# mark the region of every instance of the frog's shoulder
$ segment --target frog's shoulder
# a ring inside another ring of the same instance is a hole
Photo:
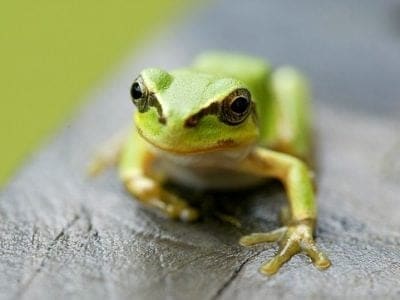
[[[251,82],[252,83],[259,81],[265,82],[271,69],[270,64],[261,58],[235,53],[219,52],[213,51],[211,52],[206,52],[200,55],[194,60],[193,69],[206,73],[212,74],[216,74],[235,78],[247,83]]]

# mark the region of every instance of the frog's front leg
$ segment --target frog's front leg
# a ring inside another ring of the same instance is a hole
[[[171,192],[166,190],[163,186],[163,179],[161,175],[154,172],[152,168],[156,157],[145,148],[142,140],[138,139],[136,132],[126,144],[123,150],[120,165],[120,177],[128,191],[138,200],[145,205],[159,210],[165,215],[173,219],[179,219],[183,221],[193,221],[198,219],[199,215],[198,211],[190,206],[187,202]]]
[[[131,175],[123,177],[123,181],[126,188],[133,196],[145,205],[159,210],[167,216],[173,219],[178,219],[182,221],[195,221],[199,215],[197,210],[189,206],[187,202],[175,194],[164,189],[161,184],[155,179],[142,173],[141,171],[132,169]]]
[[[255,233],[245,236],[240,239],[240,244],[244,246],[251,246],[260,243],[277,241],[279,244],[279,250],[275,257],[263,265],[259,270],[264,274],[271,275],[277,272],[281,266],[297,253],[303,252],[311,258],[315,266],[320,269],[325,269],[329,267],[331,263],[325,254],[318,249],[313,238],[313,234],[315,230],[316,216],[316,209],[312,184],[307,166],[301,160],[285,154],[260,148],[256,148],[242,164],[242,168],[247,171],[262,176],[268,176],[275,177],[283,182],[287,192],[289,203],[289,213],[285,213],[285,223],[283,227],[266,233]]]

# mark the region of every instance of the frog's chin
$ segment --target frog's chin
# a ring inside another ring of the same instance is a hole
[[[184,147],[177,142],[170,146],[161,144],[154,141],[146,136],[141,129],[137,127],[137,130],[140,136],[150,145],[153,150],[178,155],[190,155],[215,152],[235,151],[239,149],[248,148],[252,148],[255,144],[254,142],[246,143],[237,143],[232,140],[227,139],[223,139],[219,140],[214,144],[206,147]]]

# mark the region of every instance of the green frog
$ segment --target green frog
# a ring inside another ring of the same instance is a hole
[[[232,53],[210,52],[198,56],[191,66],[170,71],[154,68],[144,69],[131,85],[130,94],[136,109],[134,113],[134,128],[127,137],[111,145],[97,157],[91,167],[93,175],[112,163],[118,161],[120,177],[127,191],[143,204],[160,212],[170,218],[185,221],[196,221],[200,212],[181,197],[166,189],[163,183],[167,180],[198,189],[220,189],[229,190],[247,187],[265,182],[265,178],[276,178],[282,182],[286,190],[289,205],[282,210],[282,227],[270,232],[253,233],[242,237],[238,242],[245,247],[267,242],[278,242],[279,249],[276,255],[261,266],[260,272],[267,275],[273,274],[294,255],[302,252],[309,256],[316,268],[325,269],[331,265],[330,260],[317,246],[314,240],[317,212],[311,169],[307,166],[311,159],[310,99],[306,80],[300,72],[291,67],[272,68],[263,59]]]

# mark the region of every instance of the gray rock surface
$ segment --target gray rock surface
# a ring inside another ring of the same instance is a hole
[[[189,18],[142,51],[147,53],[123,62],[123,67],[87,96],[93,100],[40,151],[31,158],[0,194],[0,298],[37,299],[216,299],[366,298],[384,297],[396,298],[400,297],[400,121],[395,119],[399,112],[400,78],[399,24],[400,6],[394,1],[379,5],[373,1],[363,1],[363,6],[356,1],[321,2],[313,1],[254,1],[247,3],[226,0],[218,3]],[[271,257],[278,247],[273,243],[246,249],[238,246],[237,239],[248,232],[273,229],[278,226],[277,214],[285,199],[282,188],[274,182],[259,190],[233,195],[206,195],[180,190],[201,207],[204,214],[202,221],[194,224],[184,224],[167,220],[144,209],[127,195],[112,170],[95,180],[85,178],[85,167],[96,147],[121,128],[129,125],[132,109],[126,92],[130,81],[141,68],[148,65],[170,67],[187,63],[194,53],[207,48],[237,49],[267,57],[275,64],[286,62],[302,67],[311,76],[315,89],[315,125],[318,149],[318,195],[320,211],[317,242],[331,258],[334,266],[323,272],[316,270],[305,255],[297,255],[273,277],[264,277],[257,272],[260,264]],[[241,228],[221,219],[222,213],[236,217],[242,224]]]

